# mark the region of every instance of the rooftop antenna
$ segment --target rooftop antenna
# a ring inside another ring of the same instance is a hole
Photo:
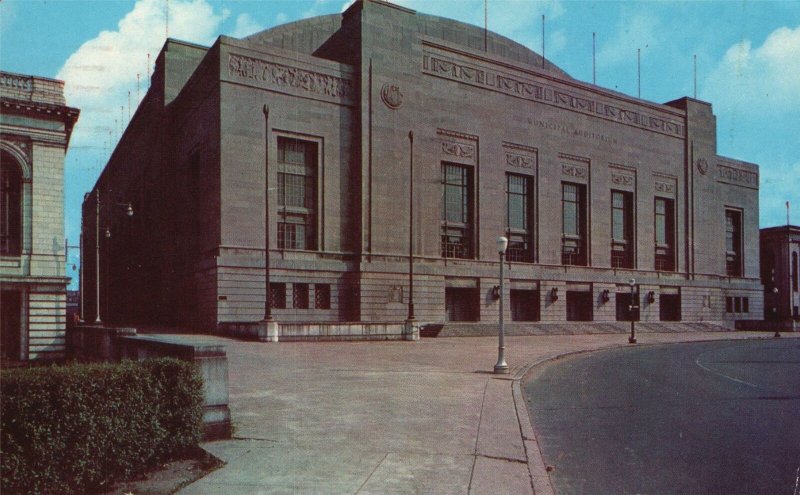
[[[148,51],[147,56],[147,72],[148,86],[149,88],[150,80],[150,54]]]
[[[637,93],[637,97],[641,99],[641,66],[640,68],[641,49],[637,47],[637,88],[638,86]]]
[[[697,56],[695,53],[693,56],[693,74],[694,94],[694,98],[697,99]]]
[[[596,34],[594,31],[592,34],[592,62],[593,80],[593,84],[596,84]]]
[[[545,16],[543,13],[542,18],[542,67],[544,70],[545,66]]]
[[[169,38],[169,0],[166,0],[165,11],[165,16],[166,20],[165,25],[165,38]]]
[[[484,51],[487,52],[488,50],[488,0],[484,0]]]
[[[786,201],[786,205],[787,225],[788,227],[790,224],[790,202],[788,201]]]

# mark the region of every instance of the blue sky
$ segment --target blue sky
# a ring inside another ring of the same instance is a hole
[[[577,79],[592,82],[592,32],[596,32],[596,83],[633,96],[637,95],[637,48],[641,49],[641,98],[661,103],[683,96],[693,96],[693,55],[697,55],[697,98],[712,102],[718,123],[718,154],[760,164],[760,222],[763,227],[786,223],[785,201],[793,203],[792,222],[800,222],[800,1],[646,1],[487,0],[489,28],[540,52],[542,41],[541,15],[546,15],[546,57]],[[80,206],[84,192],[90,190],[127,122],[130,93],[131,115],[147,88],[148,52],[152,64],[168,32],[170,37],[210,45],[219,34],[240,37],[273,26],[311,16],[341,12],[351,2],[339,0],[0,0],[0,69],[66,80],[67,103],[82,110],[67,157],[65,174],[66,234],[72,244],[77,244],[80,231]],[[397,0],[401,4],[419,11],[483,25],[484,0]],[[78,264],[78,252],[70,252],[70,264]],[[78,275],[70,268],[68,276]]]

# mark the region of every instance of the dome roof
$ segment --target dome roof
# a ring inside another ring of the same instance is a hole
[[[331,58],[330,50],[320,50],[334,35],[342,43],[342,14],[331,14],[301,20],[278,26],[247,36],[243,40],[253,43],[281,48],[324,57]],[[475,50],[484,51],[484,30],[480,27],[447,18],[420,13],[416,13],[414,19],[418,32],[427,36]],[[489,31],[487,39],[487,52],[492,55],[540,69],[562,78],[572,79],[567,73],[546,59],[539,54],[521,44],[499,34]]]

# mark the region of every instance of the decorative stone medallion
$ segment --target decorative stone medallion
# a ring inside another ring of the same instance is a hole
[[[701,158],[697,160],[697,167],[699,171],[702,175],[706,175],[706,174],[708,170],[708,163],[706,159],[705,158]]]
[[[398,108],[402,105],[403,101],[403,95],[398,86],[388,83],[382,87],[381,92],[381,97],[386,106],[393,110]]]

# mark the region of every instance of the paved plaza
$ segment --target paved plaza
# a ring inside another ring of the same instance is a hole
[[[357,494],[415,493],[536,494],[553,493],[521,392],[520,380],[533,365],[565,354],[628,345],[626,334],[509,337],[505,354],[512,372],[505,377],[491,374],[497,355],[497,339],[485,337],[425,339],[418,342],[260,343],[206,337],[226,343],[230,370],[230,404],[235,434],[231,440],[204,443],[204,448],[227,463],[223,467],[183,489],[180,494],[330,493]],[[639,346],[660,343],[726,339],[771,338],[771,334],[736,332],[716,333],[639,333]]]

